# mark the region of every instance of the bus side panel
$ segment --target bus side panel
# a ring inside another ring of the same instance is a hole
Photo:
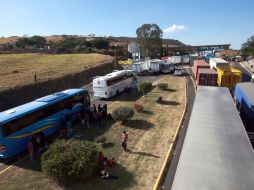
[[[61,125],[61,118],[65,117],[66,115],[71,113],[70,111],[64,110],[60,112],[42,120],[34,124],[16,132],[11,135],[4,138],[5,145],[6,147],[6,151],[2,153],[2,158],[7,158],[19,153],[20,153],[26,150],[28,146],[28,142],[32,139],[35,134],[42,132],[45,138],[46,137],[55,133],[60,129]],[[0,156],[1,158],[1,153]]]

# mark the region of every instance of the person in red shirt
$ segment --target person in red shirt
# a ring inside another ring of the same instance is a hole
[[[103,163],[105,159],[105,157],[102,152],[99,153],[98,161],[100,164],[104,164]]]
[[[114,159],[114,158],[111,159],[107,161],[108,166],[112,167],[116,165],[116,163]]]
[[[122,137],[122,146],[125,152],[127,151],[127,145],[128,135],[125,130],[124,132],[123,130]]]

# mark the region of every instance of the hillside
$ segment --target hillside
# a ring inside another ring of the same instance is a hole
[[[99,54],[2,54],[0,57],[0,91],[6,90],[17,86],[21,86],[34,83],[34,74],[36,73],[37,77],[37,81],[45,81],[51,79],[59,78],[66,75],[75,73],[83,71],[90,68],[96,67],[105,63],[109,63],[113,61],[113,59],[111,56]]]

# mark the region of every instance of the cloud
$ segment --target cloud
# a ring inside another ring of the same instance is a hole
[[[187,29],[189,29],[187,27],[183,25],[179,25],[173,24],[174,25],[170,26],[162,31],[165,33],[174,33],[186,30]]]

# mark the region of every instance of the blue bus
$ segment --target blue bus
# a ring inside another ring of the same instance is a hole
[[[10,109],[6,111],[0,112],[0,159],[5,159],[26,150],[28,142],[32,140],[34,136],[39,134],[47,137],[54,134],[60,129],[62,125],[62,121],[66,119],[66,117],[72,115],[72,119],[75,120],[77,119],[77,114],[83,110],[90,105],[90,100],[88,91],[82,88],[78,89],[70,89],[43,97],[36,100],[14,108]]]

